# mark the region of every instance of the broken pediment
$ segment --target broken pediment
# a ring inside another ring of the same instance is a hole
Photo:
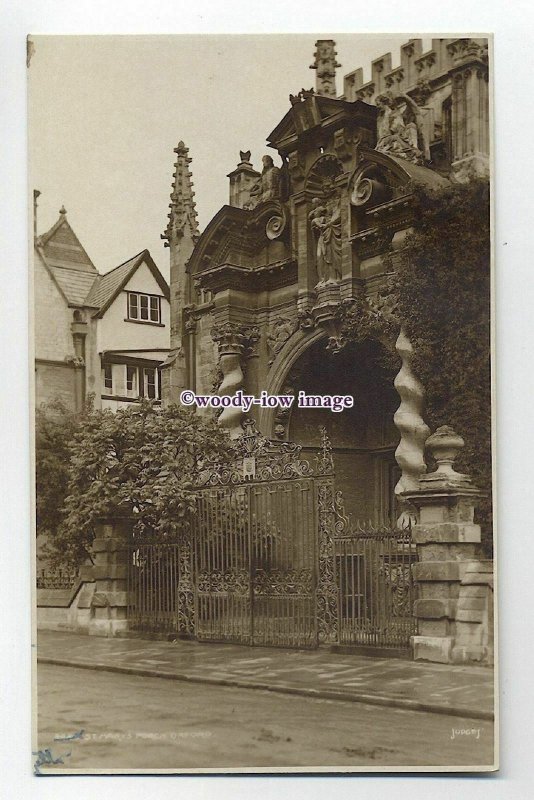
[[[224,206],[212,220],[201,236],[190,258],[188,268],[189,273],[197,275],[216,268],[224,264],[231,264],[247,269],[251,269],[286,259],[289,254],[289,237],[290,229],[287,210],[284,204],[274,200],[263,202],[252,210],[248,210]]]
[[[357,165],[349,181],[349,196],[351,205],[358,209],[370,209],[396,199],[410,192],[410,186],[416,183],[435,189],[439,188],[448,184],[448,180],[434,171],[426,167],[414,164],[409,161],[366,148],[361,148]]]

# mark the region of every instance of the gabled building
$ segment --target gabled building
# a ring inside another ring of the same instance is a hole
[[[80,410],[87,396],[93,394],[96,407],[115,409],[138,401],[142,396],[159,402],[160,396],[159,368],[169,351],[169,288],[148,251],[144,250],[106,274],[99,273],[68,222],[66,210],[62,207],[57,221],[48,232],[35,238],[34,295],[35,388],[36,406],[58,398],[70,409]]]

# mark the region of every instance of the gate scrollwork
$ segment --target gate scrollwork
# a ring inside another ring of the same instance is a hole
[[[188,637],[194,636],[195,630],[194,595],[194,589],[192,571],[192,558],[191,533],[188,529],[183,535],[178,547],[179,571],[178,602],[178,627],[180,634]]]
[[[334,530],[336,514],[335,507],[335,495],[333,479],[326,479],[320,483],[317,494],[319,521],[317,600],[317,621],[319,642],[336,642],[338,634],[338,590],[335,577],[333,544],[332,535]]]

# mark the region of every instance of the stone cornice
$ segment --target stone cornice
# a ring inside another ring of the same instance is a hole
[[[210,290],[215,293],[227,289],[258,292],[291,285],[297,281],[297,262],[292,259],[286,259],[281,261],[259,267],[249,268],[234,264],[226,263],[204,271],[196,276],[196,281],[201,288]]]

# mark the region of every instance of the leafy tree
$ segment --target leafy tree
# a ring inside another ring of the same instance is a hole
[[[70,447],[77,425],[77,417],[59,399],[43,405],[36,410],[35,427],[35,468],[36,490],[36,531],[38,536],[53,538],[62,520],[62,507],[68,491]]]
[[[55,563],[78,565],[90,556],[96,520],[109,515],[132,515],[135,532],[160,538],[177,537],[187,524],[188,514],[194,507],[195,498],[192,489],[195,480],[212,459],[224,463],[232,456],[228,438],[212,419],[203,418],[180,406],[170,406],[160,410],[145,400],[140,404],[113,412],[109,410],[93,410],[86,414],[75,431],[70,450],[68,493],[64,505],[64,517],[51,545],[51,560]]]

